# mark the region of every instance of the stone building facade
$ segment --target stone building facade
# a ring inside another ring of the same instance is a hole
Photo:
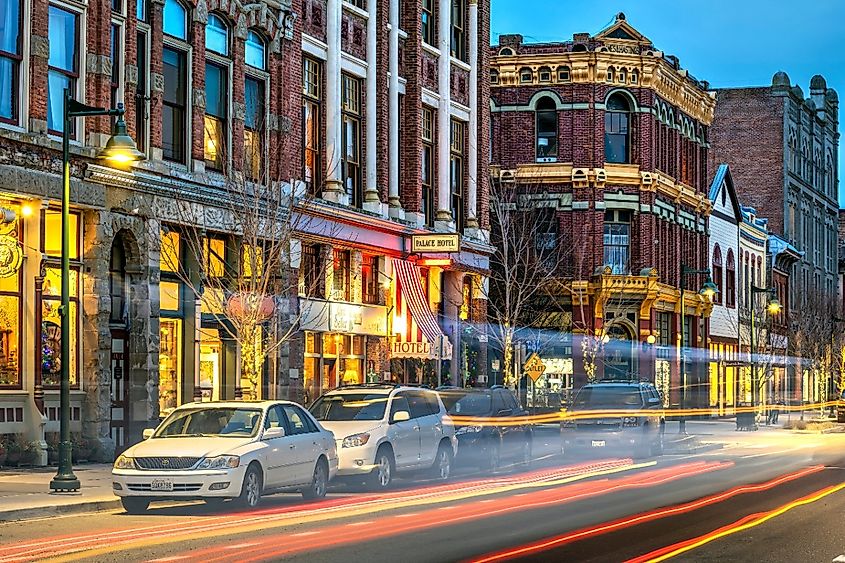
[[[805,252],[794,274],[792,299],[814,292],[835,296],[837,273],[838,156],[839,146],[838,95],[819,74],[812,78],[808,98],[799,86],[791,84],[787,73],[777,72],[769,86],[733,88],[715,90],[717,102],[711,137],[711,162],[727,162],[733,168],[738,185],[743,186],[739,198],[769,220],[769,229],[782,234],[792,244]]]
[[[538,211],[559,247],[573,249],[562,276],[568,278],[562,325],[548,328],[560,331],[562,342],[543,359],[571,359],[570,380],[576,389],[592,375],[591,356],[598,351],[594,377],[627,377],[654,380],[664,393],[667,404],[678,405],[683,378],[693,392],[687,395],[688,405],[706,405],[706,356],[707,326],[712,304],[699,294],[705,275],[683,275],[687,290],[681,305],[681,268],[708,269],[708,222],[712,206],[707,194],[711,179],[708,165],[709,133],[715,102],[705,83],[693,78],[675,57],[663,53],[619,14],[612,25],[594,36],[579,33],[563,43],[525,44],[520,36],[503,36],[491,50],[492,146],[492,179],[522,194]]]
[[[345,383],[390,377],[396,369],[434,372],[433,339],[449,352],[441,370],[455,378],[485,371],[482,286],[487,268],[487,162],[475,156],[487,153],[489,125],[479,108],[487,108],[486,65],[489,30],[489,1],[469,1],[455,12],[446,1],[431,15],[415,2],[285,0],[280,3],[161,0],[50,4],[45,0],[21,0],[18,5],[21,63],[11,67],[18,90],[0,110],[0,207],[4,208],[1,243],[21,255],[20,267],[0,278],[0,434],[38,442],[44,463],[58,427],[58,290],[61,93],[47,84],[67,84],[76,100],[105,107],[125,104],[128,131],[148,157],[128,171],[105,167],[95,157],[109,137],[111,122],[105,118],[77,119],[71,149],[72,198],[71,317],[72,431],[94,458],[108,460],[176,406],[196,399],[306,398],[306,377],[311,369],[312,394]],[[272,314],[260,333],[267,344],[278,326],[296,329],[261,367],[258,381],[243,379],[241,349],[228,318],[245,300],[222,291],[221,310],[211,310],[208,276],[219,269],[224,280],[232,270],[243,275],[245,245],[231,186],[242,186],[240,194],[261,193],[288,206],[283,217],[306,217],[295,224],[280,270],[295,281],[314,276],[316,290],[273,296]],[[460,234],[456,252],[441,254],[412,253],[413,234]],[[401,332],[427,354],[391,365],[393,334]],[[421,286],[427,303],[409,308],[400,281]],[[426,185],[422,162],[409,166],[424,143],[431,148]],[[424,41],[417,30],[422,20],[439,27]],[[423,137],[424,104],[436,117]],[[418,329],[432,317],[438,328]]]

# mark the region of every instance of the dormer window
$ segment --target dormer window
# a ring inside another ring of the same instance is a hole
[[[533,82],[533,71],[527,67],[523,67],[520,71],[520,83],[529,83]]]

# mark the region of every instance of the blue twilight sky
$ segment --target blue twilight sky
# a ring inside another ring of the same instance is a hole
[[[810,78],[817,73],[825,76],[828,86],[836,89],[840,99],[840,132],[845,98],[845,46],[842,41],[845,18],[845,0],[732,0],[492,0],[491,42],[496,45],[499,34],[521,33],[527,42],[561,41],[570,39],[575,32],[596,33],[613,22],[617,12],[624,11],[628,22],[652,41],[659,50],[679,57],[682,66],[698,79],[709,81],[712,87],[761,86],[770,84],[772,76],[778,70],[786,71],[792,83],[799,85],[808,97]],[[839,164],[840,176],[840,207],[845,207],[845,191],[841,177],[845,162],[840,146]]]

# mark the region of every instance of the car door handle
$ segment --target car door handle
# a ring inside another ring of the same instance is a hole
[[[420,426],[414,426],[413,429],[414,431],[418,431],[420,430]]]

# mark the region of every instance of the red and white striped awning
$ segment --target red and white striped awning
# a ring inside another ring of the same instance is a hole
[[[397,315],[406,320],[403,330],[396,336],[392,348],[392,357],[401,358],[435,358],[450,359],[452,351],[451,344],[439,325],[429,305],[428,299],[422,286],[420,270],[415,263],[406,260],[392,259],[396,278],[397,292],[395,304]]]

